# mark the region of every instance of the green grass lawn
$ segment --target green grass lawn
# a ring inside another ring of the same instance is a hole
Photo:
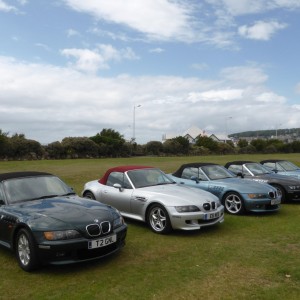
[[[208,299],[300,299],[300,203],[298,204],[284,204],[279,212],[271,214],[237,216],[225,215],[225,222],[214,227],[192,232],[176,231],[168,235],[154,234],[145,224],[127,220],[128,228],[127,244],[121,252],[107,259],[94,262],[56,267],[48,266],[32,273],[26,273],[19,268],[13,254],[4,248],[0,248],[1,277],[0,282],[0,299]],[[45,171],[56,174],[80,194],[85,182],[102,176],[106,169],[117,165],[138,164],[158,167],[168,173],[176,170],[182,163],[199,161],[214,162],[224,165],[227,161],[239,159],[258,161],[269,158],[280,158],[290,160],[300,166],[300,154],[291,154],[287,155],[259,155],[180,157],[169,157],[165,158],[151,157],[128,158],[116,159],[0,162],[0,172],[31,170]]]

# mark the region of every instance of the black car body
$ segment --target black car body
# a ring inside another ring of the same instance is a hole
[[[282,196],[282,202],[287,201],[296,201],[300,200],[300,180],[296,178],[288,176],[277,174],[271,171],[263,166],[259,163],[251,161],[233,161],[225,164],[225,167],[233,173],[239,176],[245,177],[251,179],[261,182],[267,183],[277,188],[281,192]]]
[[[8,248],[15,252],[18,261],[21,268],[26,271],[30,271],[45,263],[54,264],[60,264],[80,262],[104,257],[120,250],[125,244],[127,227],[118,211],[111,207],[95,201],[78,197],[71,188],[54,175],[41,172],[17,172],[0,174],[0,245]]]

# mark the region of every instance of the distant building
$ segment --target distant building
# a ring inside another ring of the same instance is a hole
[[[180,136],[183,137],[187,138],[191,145],[196,143],[198,138],[202,136],[207,136],[211,138],[215,141],[220,142],[226,142],[232,140],[227,136],[224,135],[208,134],[204,131],[206,130],[202,130],[195,126],[193,126],[189,128],[189,129],[182,133],[174,134],[164,134],[162,138],[162,142],[164,142],[167,140],[175,138]]]

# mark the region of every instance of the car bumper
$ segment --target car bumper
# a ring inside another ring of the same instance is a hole
[[[249,199],[244,201],[245,205],[245,209],[246,211],[255,212],[267,212],[278,211],[280,207],[281,199],[277,199],[273,199],[272,200],[268,199],[256,199],[258,200],[253,199]]]
[[[287,200],[292,201],[299,201],[300,199],[300,191],[291,191],[293,192],[288,192],[287,195]]]
[[[178,213],[173,207],[169,213],[171,224],[173,229],[188,230],[198,230],[204,227],[211,226],[220,223],[224,222],[224,207],[222,206],[215,210],[206,212]]]
[[[125,244],[125,240],[127,232],[127,225],[123,225],[116,229],[111,235],[116,234],[117,237],[115,242],[105,246],[93,249],[89,249],[88,246],[90,239],[83,238],[70,240],[58,241],[48,241],[41,243],[37,245],[38,253],[39,258],[42,263],[58,265],[63,264],[69,264],[92,260],[102,258],[117,252],[123,248]]]

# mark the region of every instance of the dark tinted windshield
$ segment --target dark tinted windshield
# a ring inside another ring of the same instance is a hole
[[[266,168],[260,164],[256,163],[248,163],[244,165],[255,175],[268,174],[273,172],[270,171]]]
[[[57,177],[53,176],[38,176],[36,177],[29,177],[10,179],[3,182],[4,190],[9,203],[13,203],[26,201],[43,197],[58,196],[67,194],[73,191],[69,187]]]

